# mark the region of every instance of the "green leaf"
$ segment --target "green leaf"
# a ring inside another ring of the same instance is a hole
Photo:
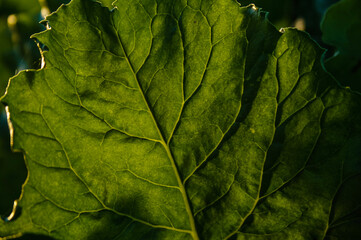
[[[58,9],[61,4],[66,4],[70,2],[70,0],[47,0],[45,1],[47,5],[48,6],[50,11],[52,12]]]
[[[336,55],[326,61],[325,65],[328,71],[333,74],[342,85],[348,86],[352,89],[361,92],[361,48],[360,44],[361,40],[361,20],[361,13],[359,10],[361,7],[361,2],[356,0],[343,0],[333,5],[327,10],[321,23],[321,28],[323,33],[322,40],[326,43],[336,47],[337,51]]]
[[[262,10],[269,12],[269,18],[270,20],[278,29],[281,28],[292,26],[293,23],[296,17],[294,9],[295,8],[297,7],[295,3],[287,0],[276,0],[272,1],[264,0],[238,0],[238,1],[241,5],[246,6],[250,4],[254,4],[258,7],[262,8]],[[303,9],[298,8],[298,9],[301,13]]]
[[[321,23],[321,29],[323,33],[322,38],[324,42],[337,47],[341,53],[361,58],[361,48],[360,44],[361,40],[361,33],[359,30],[361,27],[361,14],[359,10],[361,6],[361,2],[357,0],[342,0],[331,6],[328,10],[327,10]]]
[[[241,7],[233,0],[201,1],[158,1],[148,0],[136,1],[118,0],[113,11],[87,0],[74,0],[48,17],[50,29],[34,36],[48,47],[49,51],[43,53],[46,64],[44,69],[23,71],[11,80],[7,94],[1,101],[9,106],[14,132],[14,148],[24,151],[29,174],[19,204],[22,212],[16,211],[14,220],[0,223],[0,236],[8,237],[29,234],[47,235],[59,239],[237,239],[329,239],[342,234],[343,239],[360,238],[359,192],[361,165],[361,96],[339,87],[321,66],[322,49],[306,34],[290,28],[280,34],[266,19],[264,13],[251,7]]]
[[[342,85],[347,86],[356,91],[361,92],[361,58],[355,57],[345,54],[338,53],[334,56],[330,58],[326,59],[325,64],[326,69],[339,81]]]
[[[39,23],[41,15],[40,14],[41,7],[38,0],[0,0],[0,40],[1,44],[0,53],[0,95],[4,95],[9,78],[21,69],[32,67],[40,67],[40,55],[36,43],[31,39],[29,39],[30,35],[44,29]],[[8,215],[11,211],[12,205],[15,199],[19,198],[22,184],[26,177],[26,169],[24,163],[22,153],[12,153],[10,146],[9,131],[7,128],[6,115],[2,104],[0,107],[0,189],[1,193],[0,204],[0,214],[4,214]],[[47,1],[52,3],[52,7],[58,7],[61,1],[57,0]]]
[[[101,5],[108,7],[110,9],[114,8],[113,5],[114,2],[118,0],[99,0],[97,1],[103,4]]]
[[[300,1],[278,0],[236,0],[243,5],[254,4],[259,7],[268,12],[270,21],[279,29],[281,28],[294,26],[300,29],[305,30],[316,40],[321,40],[320,22],[323,14],[325,10],[329,6],[339,0],[304,0]]]

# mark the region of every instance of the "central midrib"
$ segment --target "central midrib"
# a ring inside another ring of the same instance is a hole
[[[167,154],[172,166],[175,175],[178,183],[179,187],[185,206],[187,212],[192,233],[191,234],[194,240],[199,240],[199,238],[196,227],[195,222],[188,197],[184,186],[182,181],[177,167],[171,151],[168,145],[165,141],[160,129],[156,121],[152,111],[149,106],[148,102],[145,97],[133,67],[129,60],[128,56],[123,46],[123,44],[119,36],[115,27],[114,22],[112,24],[120,46],[123,52],[128,65],[131,70],[137,85],[140,93],[146,106],[159,135],[162,144]]]

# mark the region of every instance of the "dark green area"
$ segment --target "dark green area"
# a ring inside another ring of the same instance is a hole
[[[322,37],[323,41],[335,47],[336,47],[336,54],[331,58],[326,60],[325,65],[328,71],[330,71],[342,85],[350,87],[354,90],[361,92],[361,22],[361,1],[355,0],[342,0],[328,9],[324,16],[321,24],[321,28],[323,33]]]

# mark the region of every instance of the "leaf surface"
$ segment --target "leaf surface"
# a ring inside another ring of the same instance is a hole
[[[343,231],[349,226],[359,224],[359,203],[350,201],[349,208],[343,204],[351,193],[348,189],[360,183],[361,96],[339,87],[323,69],[320,62],[322,51],[305,33],[289,28],[280,33],[269,23],[262,12],[251,7],[241,7],[232,0],[202,1],[134,1],[118,0],[113,11],[87,0],[74,0],[47,18],[51,29],[33,36],[48,47],[49,51],[43,53],[46,64],[44,69],[24,71],[12,79],[6,95],[2,100],[9,107],[14,128],[14,147],[24,151],[29,174],[19,204],[21,211],[13,221],[0,223],[0,235],[5,237],[23,234],[43,234],[59,239],[307,239],[325,239],[335,224]],[[361,236],[356,227],[351,230],[347,229],[349,236]]]

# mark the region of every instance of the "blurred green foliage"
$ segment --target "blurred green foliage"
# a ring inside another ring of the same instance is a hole
[[[322,40],[327,43],[337,48],[335,55],[331,58],[326,60],[325,65],[327,70],[332,73],[341,84],[350,87],[354,90],[361,92],[361,14],[361,0],[342,0],[329,8],[325,14],[321,24],[322,33]]]
[[[341,54],[357,57],[361,57],[361,13],[361,1],[357,0],[342,0],[328,9],[321,24],[323,35],[322,37],[323,41],[328,43],[338,48]]]
[[[1,46],[0,55],[0,68],[1,70],[0,92],[3,93],[7,84],[7,80],[18,70],[24,69],[30,67],[38,67],[36,63],[40,56],[35,43],[28,38],[32,33],[42,30],[41,25],[36,23],[41,19],[41,7],[38,0],[0,0],[0,38]]]

